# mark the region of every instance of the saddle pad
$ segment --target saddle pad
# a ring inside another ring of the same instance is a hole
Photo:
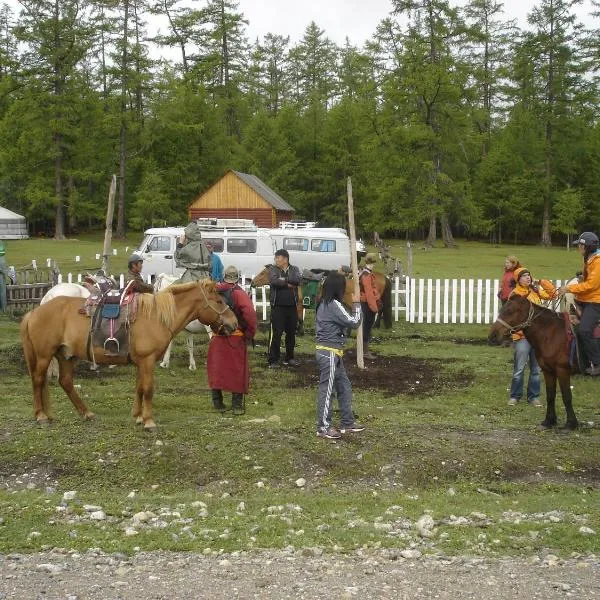
[[[102,307],[102,319],[115,319],[119,317],[120,311],[120,304],[104,304]]]

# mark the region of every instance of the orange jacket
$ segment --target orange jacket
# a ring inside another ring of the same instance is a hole
[[[588,257],[586,267],[586,276],[583,282],[578,283],[574,283],[567,286],[568,291],[575,294],[577,300],[584,302],[600,303],[600,253],[596,252]]]
[[[381,298],[379,292],[376,287],[374,274],[369,269],[364,269],[359,276],[360,292],[360,299],[361,303],[367,303],[371,311],[378,314],[381,304]]]
[[[526,297],[531,302],[537,304],[541,304],[542,300],[549,300],[554,296],[556,289],[554,285],[549,280],[539,280],[538,284],[525,287],[517,283],[511,295],[517,295]],[[518,331],[512,334],[513,341],[517,341],[525,337],[523,331]]]

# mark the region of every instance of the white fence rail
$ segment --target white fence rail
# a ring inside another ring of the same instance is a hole
[[[393,280],[392,293],[392,314],[395,321],[403,320],[413,323],[452,324],[490,324],[496,319],[500,306],[498,295],[500,283],[499,279],[419,279],[407,278],[403,280],[397,277]],[[251,288],[247,284],[244,288],[249,292],[258,315],[264,321],[268,320],[269,306],[269,287]],[[83,275],[69,273],[65,276],[59,274],[58,283],[66,281],[81,283]],[[242,281],[250,281],[254,275],[242,274]],[[118,278],[123,288],[125,277],[122,273]],[[554,283],[558,287],[564,282],[558,280]]]

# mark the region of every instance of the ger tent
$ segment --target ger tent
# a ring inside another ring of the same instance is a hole
[[[5,208],[0,207],[0,239],[23,239],[28,238],[28,231],[25,217],[24,217]]]

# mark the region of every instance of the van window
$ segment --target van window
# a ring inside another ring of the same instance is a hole
[[[283,248],[287,250],[298,251],[308,251],[308,239],[301,238],[297,237],[291,238],[284,238],[283,243]]]
[[[224,247],[224,243],[223,238],[219,238],[205,237],[203,235],[202,239],[205,243],[208,242],[212,243],[213,247],[213,251],[219,253],[223,252]]]
[[[229,238],[227,241],[227,253],[236,253],[240,254],[245,253],[256,253],[257,243],[256,239],[246,238]]]
[[[336,240],[325,240],[313,239],[311,242],[311,250],[315,252],[336,252]]]
[[[158,252],[167,252],[171,250],[171,238],[168,236],[155,236],[150,241],[146,250],[148,253],[153,251]]]

